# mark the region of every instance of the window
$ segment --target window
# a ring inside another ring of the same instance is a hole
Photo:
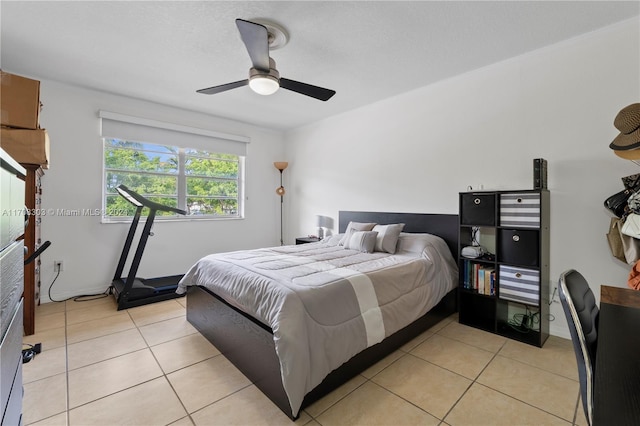
[[[143,123],[130,123],[131,117],[127,121],[113,120],[104,116],[114,113],[101,112],[104,160],[103,219],[109,221],[133,217],[136,208],[116,192],[117,186],[121,184],[153,201],[185,210],[190,218],[241,218],[243,212],[244,154],[246,143],[231,143],[226,139],[220,139],[217,133],[213,136],[199,134],[205,130],[194,129],[198,134],[180,132],[170,129],[161,129],[158,134],[158,122],[153,122],[154,126],[148,126],[150,120],[140,119]],[[183,218],[171,212],[158,212],[159,219]],[[193,142],[197,147],[187,147],[177,143],[165,144],[172,141]],[[123,134],[119,138],[114,134]],[[141,214],[147,214],[147,208]]]

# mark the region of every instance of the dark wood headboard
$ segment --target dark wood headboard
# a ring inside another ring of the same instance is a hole
[[[374,222],[378,224],[383,224],[406,223],[403,232],[414,233],[427,233],[439,236],[445,240],[455,259],[457,259],[459,231],[459,222],[458,215],[452,214],[437,214],[374,212],[346,211],[339,211],[339,232],[344,233],[350,221],[359,222]]]

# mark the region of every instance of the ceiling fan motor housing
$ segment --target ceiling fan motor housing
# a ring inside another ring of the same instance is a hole
[[[276,79],[274,80],[279,81],[280,75],[276,68],[276,63],[270,56],[269,60],[269,64],[270,70],[262,70],[255,68],[250,68],[249,75],[250,80],[255,77],[258,76],[266,77]]]
[[[275,61],[271,58],[269,58],[269,64],[270,68],[268,71],[262,70],[252,67],[249,72],[249,86],[257,93],[263,95],[269,95],[274,93],[280,88],[280,74],[275,68]]]

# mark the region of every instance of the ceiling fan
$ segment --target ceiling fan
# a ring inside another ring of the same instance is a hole
[[[324,101],[330,99],[336,92],[332,90],[280,77],[275,62],[269,55],[270,42],[277,38],[269,31],[265,25],[236,18],[236,24],[250,57],[253,66],[249,71],[249,78],[247,79],[203,89],[197,90],[198,93],[207,94],[215,94],[247,85],[255,92],[264,95],[274,94],[280,87],[289,90]]]

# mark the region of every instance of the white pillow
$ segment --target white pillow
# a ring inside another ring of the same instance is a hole
[[[351,236],[344,246],[345,249],[357,250],[366,253],[373,253],[378,233],[373,231],[355,231]]]
[[[373,231],[378,232],[375,248],[375,251],[382,252],[386,252],[391,254],[395,253],[399,236],[405,225],[404,223],[397,224],[379,225],[374,226]]]
[[[350,238],[353,233],[357,231],[371,231],[376,224],[377,223],[369,223],[349,222],[349,223],[342,238],[339,243],[339,245],[345,245]]]

